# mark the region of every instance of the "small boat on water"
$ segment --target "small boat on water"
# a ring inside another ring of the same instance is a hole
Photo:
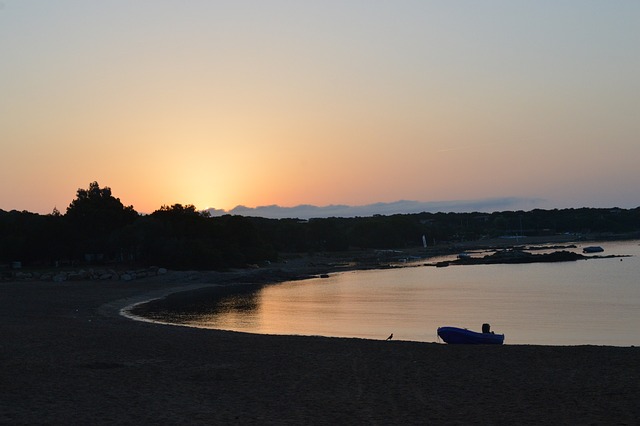
[[[462,328],[446,326],[438,328],[437,331],[438,336],[444,341],[449,344],[504,344],[504,334],[497,334],[490,332],[488,324],[483,324],[483,332],[481,333]]]
[[[595,253],[602,252],[605,250],[600,246],[588,246],[583,248],[583,252],[586,253]]]

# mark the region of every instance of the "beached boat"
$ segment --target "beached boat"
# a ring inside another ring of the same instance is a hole
[[[594,253],[603,252],[604,250],[602,247],[598,246],[588,246],[583,248],[583,252],[586,253]]]
[[[504,340],[504,334],[497,334],[490,332],[481,333],[462,328],[445,326],[437,329],[438,336],[448,344],[503,344]]]

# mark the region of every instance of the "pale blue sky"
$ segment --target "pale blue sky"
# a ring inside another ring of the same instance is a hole
[[[0,208],[50,213],[54,206],[64,210],[78,189],[96,180],[139,211],[152,211],[164,204],[193,203],[199,208],[230,209],[237,205],[362,204],[408,200],[427,202],[497,198],[533,199],[531,208],[640,206],[640,172],[636,164],[640,155],[640,1],[319,1],[51,1],[3,0],[0,9],[0,135],[2,146]]]

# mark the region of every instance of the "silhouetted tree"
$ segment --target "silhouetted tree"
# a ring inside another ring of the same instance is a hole
[[[134,221],[138,216],[137,212],[130,206],[125,207],[118,198],[113,197],[110,187],[100,188],[99,183],[94,181],[90,184],[88,189],[78,189],[76,199],[73,200],[68,207],[65,216],[70,222],[93,234],[102,234],[107,233]]]
[[[78,189],[76,198],[71,202],[66,211],[65,218],[76,231],[75,239],[76,243],[76,257],[88,253],[99,253],[113,258],[120,249],[120,232],[125,226],[134,222],[138,217],[138,213],[130,206],[125,207],[118,198],[114,197],[109,187],[100,188],[98,182],[92,182],[87,189]]]

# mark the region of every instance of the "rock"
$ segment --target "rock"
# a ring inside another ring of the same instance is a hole
[[[19,280],[30,280],[33,276],[31,273],[17,272],[15,274],[15,278]]]

